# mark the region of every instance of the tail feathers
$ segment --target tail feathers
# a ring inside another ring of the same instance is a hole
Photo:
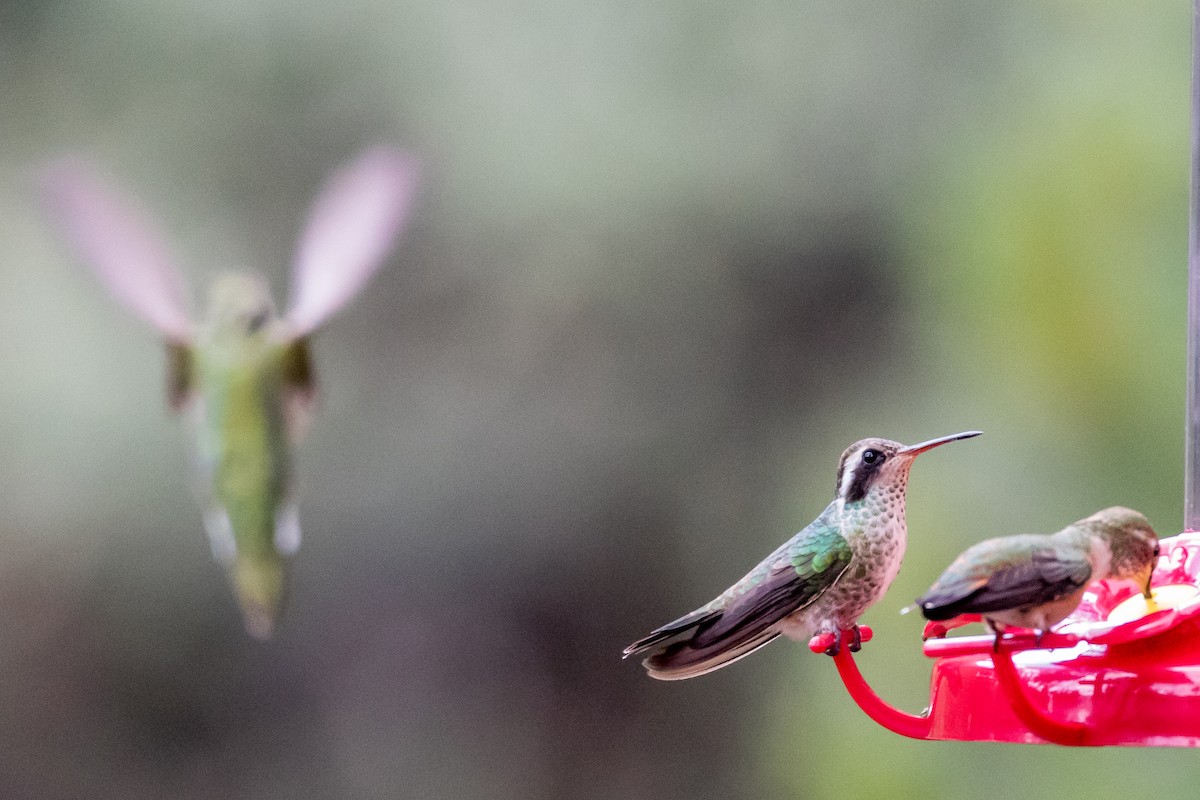
[[[205,524],[214,558],[226,568],[243,613],[246,629],[254,638],[265,639],[270,637],[285,594],[287,557],[295,552],[300,542],[300,530],[296,506],[289,501],[278,507],[272,517],[263,512],[265,505],[252,507],[249,511],[243,506],[234,506],[232,511],[216,503],[209,506],[204,515]],[[244,527],[235,530],[235,523],[239,523]]]
[[[684,616],[655,630],[645,637],[629,645],[623,652],[624,658],[651,650],[661,644],[693,630],[699,626],[716,620],[721,614],[721,610],[713,610],[699,609]]]
[[[740,631],[741,635],[734,634],[697,646],[702,634],[722,617],[722,610],[699,609],[654,631],[625,649],[624,655],[649,654],[642,662],[651,677],[662,680],[677,680],[694,677],[713,671],[745,656],[774,639],[778,634],[776,630]]]
[[[285,591],[286,575],[284,560],[276,555],[268,555],[264,557],[239,556],[229,570],[231,580],[243,613],[243,619],[247,632],[256,639],[264,640],[270,637],[281,608]]]
[[[703,648],[693,648],[686,642],[679,642],[671,645],[662,652],[651,656],[643,661],[649,675],[660,680],[680,680],[700,676],[724,667],[748,655],[773,640],[779,635],[777,631],[768,629],[740,642],[723,641]]]
[[[930,593],[917,599],[916,605],[927,620],[934,621],[946,621],[965,613],[977,612],[982,610],[976,607],[975,601],[979,592],[975,591],[964,594],[960,592],[950,593]]]
[[[921,606],[921,612],[925,619],[937,622],[946,621],[958,616],[963,612],[952,606],[934,606]]]

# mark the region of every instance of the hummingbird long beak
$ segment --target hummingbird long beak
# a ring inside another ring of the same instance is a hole
[[[949,442],[970,438],[981,435],[982,431],[967,431],[930,440],[917,444],[906,446],[897,451],[898,455],[902,454],[906,455],[915,456],[933,448]]]

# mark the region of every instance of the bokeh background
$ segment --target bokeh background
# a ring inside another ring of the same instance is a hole
[[[0,5],[0,550],[0,796],[7,798],[606,798],[1184,796],[1194,793],[1194,753],[909,742],[872,725],[846,697],[828,660],[785,642],[699,681],[662,685],[618,657],[624,644],[713,596],[825,507],[841,449],[868,434],[910,442],[975,427],[987,434],[920,459],[909,488],[909,557],[890,595],[866,615],[878,634],[859,664],[885,698],[916,711],[926,703],[929,665],[919,652],[919,620],[896,615],[962,547],[987,535],[1053,529],[1111,503],[1139,507],[1166,536],[1181,526],[1190,2],[837,3],[587,2],[243,2],[8,0]],[[221,572],[209,559],[178,425],[162,403],[163,357],[150,331],[122,312],[65,252],[39,212],[32,187],[38,166],[64,152],[88,154],[150,205],[199,286],[223,266],[261,268],[283,297],[288,256],[309,199],[333,166],[381,139],[419,152],[426,175],[410,229],[384,271],[315,341],[324,405],[298,462],[304,534],[287,615],[273,641],[248,640]]]

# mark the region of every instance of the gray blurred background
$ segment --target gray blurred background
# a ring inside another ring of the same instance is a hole
[[[1111,503],[1135,506],[1170,536],[1181,524],[1190,3],[1002,3],[392,2],[352,0],[340,3],[10,0],[0,3],[0,414],[0,796],[7,798],[605,798],[1185,796],[1194,792],[1194,753],[909,742],[874,726],[847,698],[828,659],[780,642],[729,669],[682,685],[653,682],[618,654],[626,643],[712,597],[819,512],[832,496],[837,455],[868,434],[910,442],[977,427],[987,435],[922,457],[909,487],[909,557],[891,593],[865,617],[878,633],[858,661],[882,696],[915,712],[926,704],[929,664],[919,651],[920,620],[896,615],[962,547],[987,535],[1053,529]],[[273,641],[248,640],[220,569],[210,561],[177,423],[164,407],[161,347],[67,256],[39,213],[31,187],[38,165],[64,152],[89,154],[151,206],[199,286],[222,266],[261,268],[283,299],[288,257],[309,200],[331,168],[380,139],[420,153],[425,177],[412,225],[384,271],[315,340],[324,403],[298,463],[305,534],[286,615]]]

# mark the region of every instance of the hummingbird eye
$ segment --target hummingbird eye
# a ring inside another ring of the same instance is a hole
[[[882,460],[882,454],[876,450],[868,449],[863,452],[861,458],[862,462],[867,465],[873,465]]]

